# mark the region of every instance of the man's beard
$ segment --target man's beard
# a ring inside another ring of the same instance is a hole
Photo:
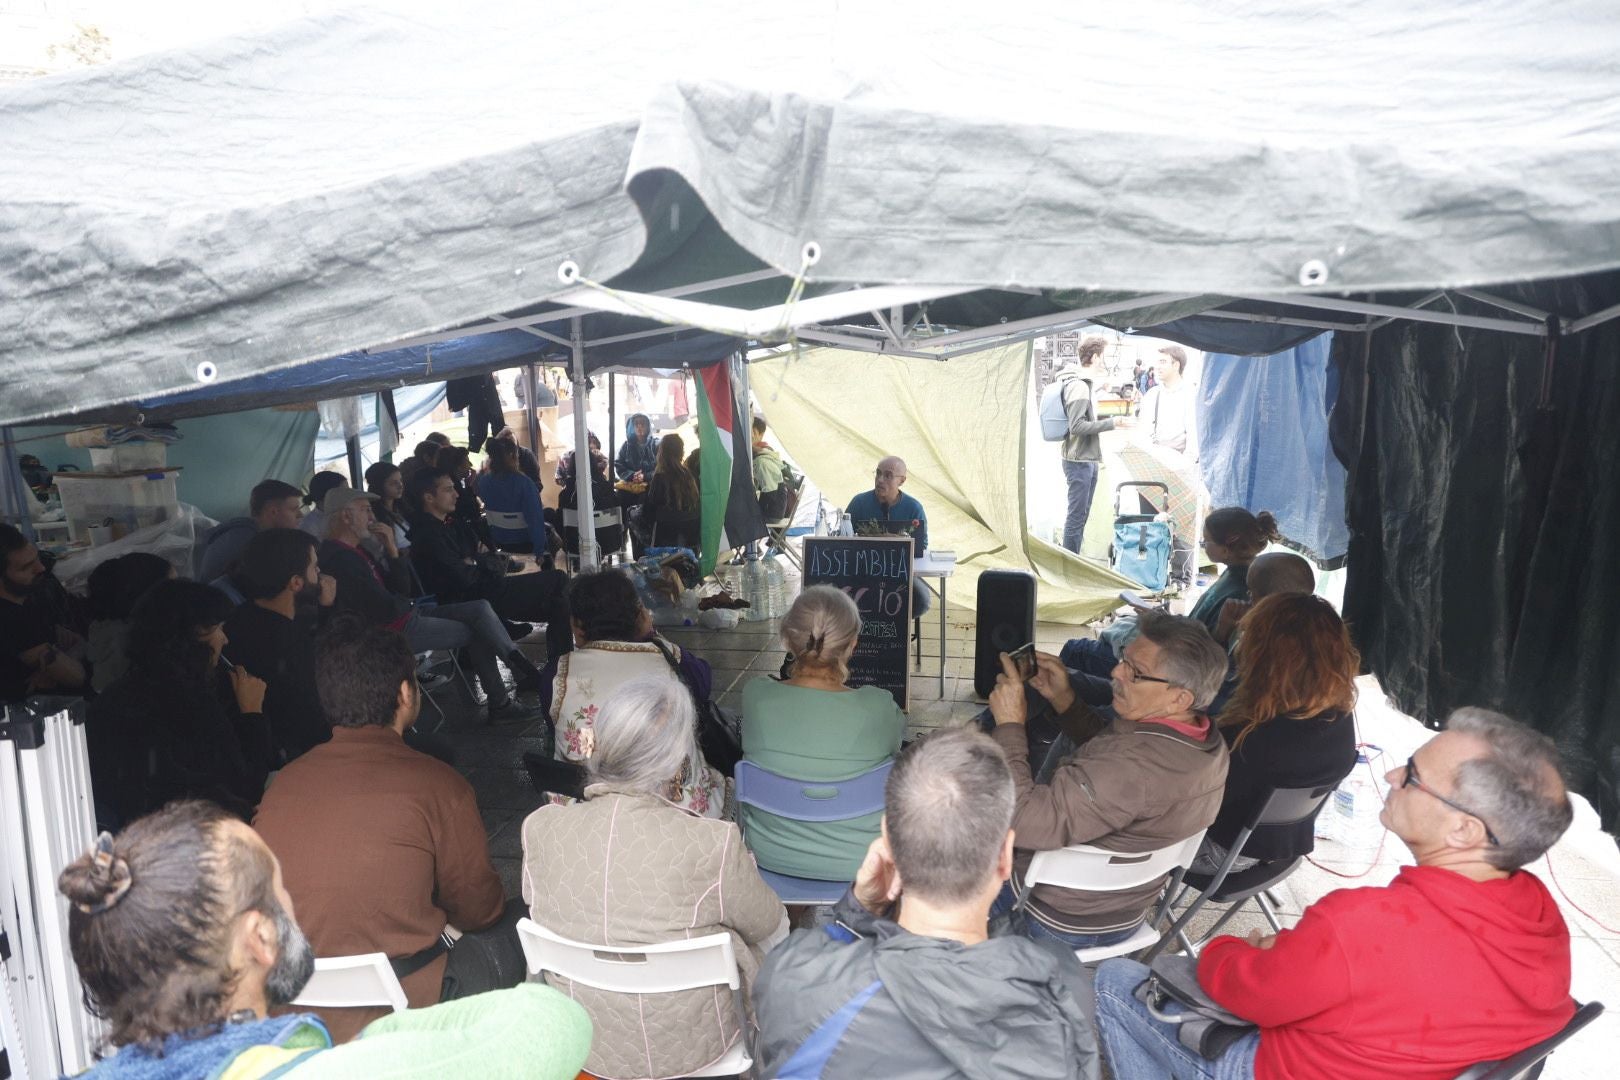
[[[278,937],[278,954],[276,962],[267,974],[265,990],[268,1004],[275,1006],[290,1004],[302,991],[312,976],[316,964],[313,950],[305,935],[285,910],[278,905],[273,915]]]

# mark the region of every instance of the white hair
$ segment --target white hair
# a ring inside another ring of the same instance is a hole
[[[696,741],[696,711],[686,686],[672,676],[644,676],[624,683],[603,702],[594,724],[594,749],[587,765],[590,781],[652,794],[663,794],[686,765],[700,766],[701,760]]]

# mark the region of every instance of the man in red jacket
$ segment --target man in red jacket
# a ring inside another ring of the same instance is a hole
[[[1105,961],[1097,973],[1099,1029],[1114,1075],[1228,1078],[1450,1078],[1477,1062],[1504,1058],[1554,1034],[1571,1019],[1569,934],[1546,886],[1522,867],[1542,855],[1568,827],[1572,814],[1551,740],[1496,713],[1472,708],[1453,712],[1446,729],[1385,777],[1391,786],[1380,819],[1411,851],[1418,865],[1403,867],[1387,887],[1337,890],[1310,907],[1294,928],[1274,935],[1217,938],[1200,954],[1198,981],[1215,1002],[1259,1026],[1212,1061],[1180,1045],[1174,1026],[1153,1020],[1131,994],[1148,972],[1130,960]]]

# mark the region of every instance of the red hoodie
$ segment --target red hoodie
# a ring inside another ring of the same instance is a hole
[[[1451,1078],[1476,1062],[1503,1058],[1557,1032],[1572,1016],[1569,934],[1557,906],[1541,881],[1526,870],[1484,884],[1440,867],[1404,867],[1388,887],[1338,890],[1309,907],[1295,929],[1282,931],[1270,949],[1255,948],[1235,937],[1221,937],[1204,949],[1198,964],[1199,981],[1216,1002],[1262,1027],[1255,1072],[1257,1080],[1303,1080],[1307,1078]]]

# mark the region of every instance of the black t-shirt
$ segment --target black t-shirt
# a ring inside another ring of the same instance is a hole
[[[224,654],[233,662],[267,683],[263,712],[268,723],[278,765],[289,761],[330,738],[331,727],[321,707],[315,683],[313,634],[316,628],[315,618],[288,619],[253,602],[241,604],[224,622],[228,643]]]
[[[33,670],[21,660],[22,654],[40,645],[54,640],[53,631],[44,618],[31,607],[0,597],[0,702],[21,702],[28,694],[27,684]]]

